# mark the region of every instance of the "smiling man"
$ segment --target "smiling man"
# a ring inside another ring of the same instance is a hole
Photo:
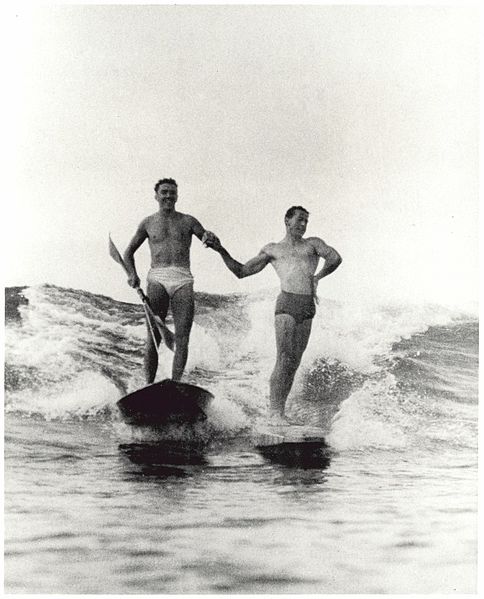
[[[275,314],[276,347],[277,353],[276,363],[270,379],[270,396],[269,419],[271,424],[278,425],[289,424],[284,415],[285,404],[310,335],[312,323],[315,313],[316,288],[319,280],[333,272],[342,263],[342,258],[336,250],[317,237],[302,238],[306,231],[309,214],[307,210],[301,206],[292,206],[285,214],[286,235],[280,242],[270,243],[263,247],[259,254],[244,264],[233,259],[217,238],[211,238],[208,245],[220,253],[227,267],[240,279],[261,272],[269,263],[273,266],[281,282],[281,291],[276,301]],[[315,275],[320,257],[325,261],[323,268]]]
[[[175,346],[172,370],[172,380],[180,380],[187,362],[189,338],[194,316],[194,303],[193,278],[190,268],[190,248],[193,234],[206,244],[215,238],[214,234],[205,230],[197,219],[190,215],[176,211],[175,207],[178,197],[178,188],[175,179],[166,178],[157,182],[155,186],[155,198],[159,205],[159,210],[142,221],[124,253],[124,260],[129,272],[128,283],[133,287],[139,286],[140,282],[135,265],[134,254],[144,241],[148,239],[151,255],[151,266],[147,278],[147,294],[151,307],[155,313],[165,320],[169,306],[171,306],[175,330]],[[147,384],[154,381],[158,365],[158,352],[148,329],[144,365]]]

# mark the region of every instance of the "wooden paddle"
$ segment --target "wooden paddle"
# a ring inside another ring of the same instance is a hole
[[[167,347],[173,351],[174,347],[174,334],[167,327],[161,318],[154,313],[150,305],[147,297],[139,285],[135,289],[142,300],[146,318],[146,319],[156,348],[158,345],[153,327],[153,323],[155,324],[156,328]],[[114,260],[122,266],[128,276],[130,276],[128,269],[121,255],[117,249],[109,234],[109,254]]]

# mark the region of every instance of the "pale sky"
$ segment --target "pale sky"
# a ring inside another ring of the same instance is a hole
[[[300,203],[311,212],[307,234],[319,236],[341,253],[345,261],[338,271],[320,283],[320,295],[337,299],[367,297],[446,303],[476,301],[478,290],[478,8],[457,3],[451,6],[303,5],[190,5],[58,5],[32,9],[13,5],[8,13],[9,85],[12,101],[9,108],[8,195],[4,200],[5,286],[46,283],[87,290],[136,303],[137,295],[127,286],[125,274],[107,255],[108,231],[122,251],[143,217],[157,210],[153,187],[158,178],[174,177],[179,183],[178,210],[195,215],[205,227],[215,232],[235,258],[245,262],[269,241],[279,241],[284,235],[283,215],[289,206]],[[241,282],[225,269],[220,257],[194,240],[191,259],[197,289],[211,292],[250,291],[278,286],[272,268]],[[148,265],[148,248],[138,251],[139,273],[143,281]]]

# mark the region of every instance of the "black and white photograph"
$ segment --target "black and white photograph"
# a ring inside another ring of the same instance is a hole
[[[241,4],[121,3],[7,2],[4,8],[4,198],[2,204],[4,252],[4,593],[11,595],[478,595],[479,161],[479,10],[477,2]]]

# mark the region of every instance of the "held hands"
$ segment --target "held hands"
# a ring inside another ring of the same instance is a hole
[[[202,238],[202,242],[204,246],[212,249],[216,251],[219,251],[222,246],[221,245],[219,238],[213,233],[209,231],[205,231]]]

